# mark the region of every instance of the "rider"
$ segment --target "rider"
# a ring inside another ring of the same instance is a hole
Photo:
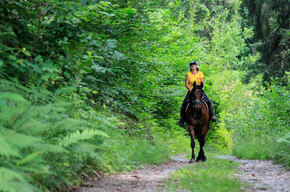
[[[191,61],[193,62],[190,62],[190,72],[187,73],[185,80],[185,86],[188,90],[187,94],[184,100],[180,110],[180,119],[179,123],[181,127],[184,124],[185,120],[185,109],[187,105],[190,101],[190,93],[193,88],[193,83],[196,82],[196,85],[201,85],[201,81],[204,85],[204,76],[202,72],[200,72],[195,61]],[[205,96],[207,100],[208,100],[210,112],[212,115],[212,122],[218,121],[217,120],[213,107],[213,106],[210,100],[203,90],[203,92],[202,93],[204,98]]]

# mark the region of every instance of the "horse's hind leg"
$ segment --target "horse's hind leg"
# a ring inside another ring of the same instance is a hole
[[[194,133],[195,135],[194,131],[194,127],[192,126],[188,126],[189,134],[190,132],[191,142],[192,154],[192,158],[190,159],[190,163],[193,163],[195,160],[194,147],[195,149]]]
[[[197,157],[196,161],[206,161],[206,156],[204,154],[204,150],[203,149],[205,142],[205,138],[206,137],[202,136],[199,138],[198,139],[200,145],[200,149],[198,157]]]

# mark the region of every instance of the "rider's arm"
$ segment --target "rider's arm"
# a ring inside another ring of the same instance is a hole
[[[188,75],[187,73],[185,80],[185,87],[189,90],[187,91],[191,91],[191,88],[189,86],[189,80]]]
[[[204,85],[204,78],[200,78],[200,80]]]

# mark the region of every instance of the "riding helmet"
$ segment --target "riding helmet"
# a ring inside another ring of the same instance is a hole
[[[192,65],[197,65],[195,61],[191,61],[190,63],[190,67]]]

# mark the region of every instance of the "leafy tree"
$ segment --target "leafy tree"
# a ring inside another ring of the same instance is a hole
[[[289,49],[288,45],[289,39],[289,2],[286,0],[273,1],[267,0],[244,0],[242,5],[243,9],[242,11],[243,15],[246,20],[243,24],[248,27],[253,26],[254,30],[254,35],[249,42],[249,45],[252,49],[254,53],[260,53],[261,55],[259,62],[248,66],[254,75],[259,73],[263,73],[263,80],[270,82],[272,78],[278,78],[281,83],[287,84],[287,76],[284,72],[289,71]]]

